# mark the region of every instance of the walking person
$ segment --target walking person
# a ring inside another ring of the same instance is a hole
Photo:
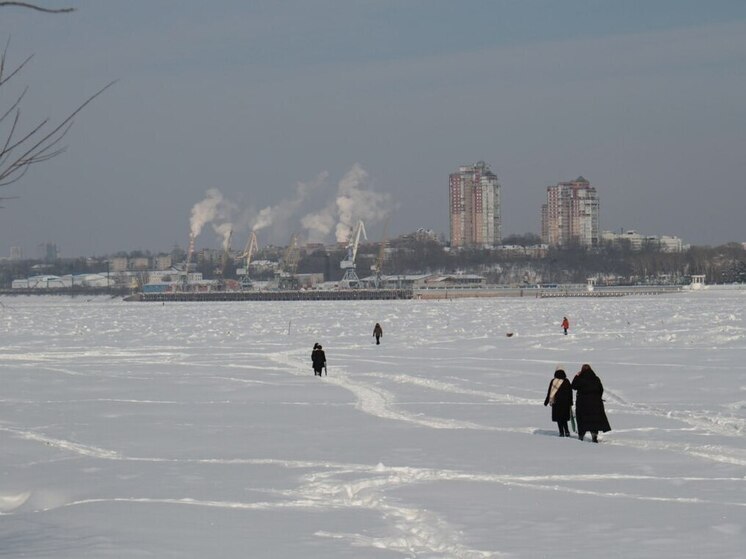
[[[563,320],[561,325],[564,331],[564,335],[567,335],[569,327],[569,321],[567,317],[563,317]]]
[[[383,335],[383,331],[381,326],[380,323],[376,323],[373,330],[373,335],[376,339],[376,345],[380,345],[380,339]]]
[[[568,421],[571,419],[573,399],[571,384],[562,368],[557,368],[554,374],[554,378],[550,382],[544,406],[550,405],[552,409],[551,419],[558,424],[559,434],[560,437],[569,437]]]
[[[316,343],[311,354],[312,364],[315,376],[322,376],[322,371],[326,369],[326,357],[322,347],[320,344]]]
[[[603,393],[603,386],[601,381],[589,364],[583,364],[580,371],[575,376],[571,385],[573,390],[577,391],[576,404],[576,415],[579,439],[583,440],[586,432],[590,432],[594,443],[598,443],[598,431],[606,432],[611,430],[605,411],[602,397]]]

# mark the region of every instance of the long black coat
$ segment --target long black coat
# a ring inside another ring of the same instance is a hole
[[[555,394],[554,401],[552,408],[552,421],[559,422],[566,422],[570,420],[571,416],[571,407],[573,403],[573,396],[570,381],[566,379],[562,379],[562,383]],[[544,405],[548,405],[552,386],[552,382],[550,382]]]
[[[326,364],[326,360],[325,353],[322,349],[314,349],[311,356],[312,358],[312,365],[315,372],[319,372],[323,369]]]
[[[606,432],[611,430],[609,422],[606,416],[602,398],[603,392],[603,386],[598,376],[592,370],[589,370],[578,373],[572,381],[572,389],[577,390],[576,409],[576,416],[579,433],[592,432]]]

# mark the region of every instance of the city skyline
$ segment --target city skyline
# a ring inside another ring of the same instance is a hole
[[[540,231],[539,210],[547,186],[582,174],[603,188],[602,228],[676,235],[695,245],[746,240],[741,212],[746,203],[743,185],[746,118],[740,95],[746,86],[746,4],[734,1],[635,1],[600,6],[590,1],[480,2],[285,3],[224,1],[207,5],[196,0],[116,3],[71,0],[74,13],[53,15],[7,7],[0,10],[0,31],[9,42],[9,63],[18,63],[31,53],[35,56],[15,81],[18,87],[30,86],[23,107],[26,128],[47,116],[58,122],[90,95],[115,78],[120,81],[79,115],[66,139],[67,153],[32,169],[21,181],[0,192],[7,200],[0,219],[0,255],[20,246],[28,256],[40,242],[52,241],[69,257],[139,249],[157,251],[188,243],[190,210],[212,188],[256,218],[265,208],[277,208],[275,225],[264,231],[264,243],[287,244],[295,221],[306,217],[323,231],[332,215],[340,221],[342,208],[323,204],[340,196],[339,185],[356,166],[367,176],[363,191],[388,211],[392,236],[421,226],[449,235],[449,213],[443,178],[463,163],[488,160],[502,185],[502,236]],[[207,229],[200,243],[219,247],[221,234]],[[373,239],[381,237],[385,219],[376,217],[368,232]],[[298,212],[293,220],[283,220],[282,210]]]

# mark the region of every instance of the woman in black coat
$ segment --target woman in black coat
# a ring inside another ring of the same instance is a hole
[[[311,354],[312,364],[314,371],[315,376],[322,376],[322,370],[325,370],[326,366],[326,361],[325,352],[320,344],[316,343]]]
[[[599,378],[588,364],[584,364],[576,375],[572,382],[572,389],[577,391],[576,412],[579,439],[583,441],[586,431],[591,432],[593,442],[598,442],[597,436],[599,431],[606,432],[612,430],[605,413],[602,397],[603,393],[603,386]]]
[[[552,421],[557,422],[559,430],[559,437],[571,436],[567,424],[571,417],[571,409],[573,402],[573,396],[570,382],[567,380],[565,371],[559,368],[555,371],[553,380],[550,382],[544,406],[552,405]]]

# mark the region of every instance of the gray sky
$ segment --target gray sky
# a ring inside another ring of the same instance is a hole
[[[381,237],[386,210],[391,210],[390,233],[397,234],[424,227],[448,234],[448,174],[462,164],[487,160],[503,185],[503,234],[537,232],[547,185],[584,176],[599,190],[602,230],[635,229],[643,233],[677,235],[694,245],[746,240],[746,102],[746,1],[688,0],[577,0],[429,1],[341,0],[337,1],[45,0],[41,5],[77,7],[71,15],[50,15],[14,8],[0,8],[0,38],[10,41],[10,62],[35,52],[34,60],[15,83],[31,87],[22,112],[27,125],[46,115],[58,120],[111,79],[121,80],[79,116],[67,138],[68,153],[35,168],[2,195],[19,195],[0,211],[0,255],[7,256],[11,246],[22,246],[25,256],[36,256],[38,243],[56,241],[65,256],[96,255],[130,249],[168,250],[176,243],[187,246],[192,208],[216,188],[222,198],[212,223],[234,223],[234,247],[242,246],[264,208],[271,224],[258,230],[259,243],[286,244],[291,234],[316,223],[315,236],[334,240],[336,222],[363,217],[372,240]],[[220,247],[220,235],[206,223],[196,246]],[[343,218],[336,200],[347,199],[349,216]],[[0,96],[0,109],[6,110],[11,89]]]

